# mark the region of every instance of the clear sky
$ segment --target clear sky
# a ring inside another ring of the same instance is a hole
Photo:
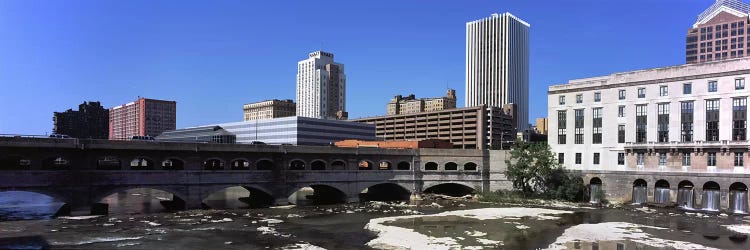
[[[700,12],[712,4],[715,0],[493,0],[465,0],[291,1],[219,0],[215,1],[91,0],[0,0],[0,134],[41,134],[52,132],[52,112],[75,108],[84,101],[100,101],[107,108],[135,100],[138,96],[177,101],[177,128],[243,120],[242,104],[267,99],[294,99],[296,63],[312,51],[321,49],[334,53],[336,61],[344,64],[347,77],[347,110],[352,118],[386,114],[386,104],[393,95],[414,93],[419,97],[442,96],[447,86],[457,90],[459,106],[463,106],[465,74],[465,23],[497,13],[509,12],[530,23],[530,119],[546,116],[547,86],[578,78],[597,76],[621,71],[684,64],[685,33]]]

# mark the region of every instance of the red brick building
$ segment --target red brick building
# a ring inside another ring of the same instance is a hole
[[[109,140],[122,140],[131,138],[133,136],[157,136],[163,132],[176,129],[176,102],[143,98],[139,98],[138,100],[122,105],[114,107],[109,110]]]
[[[718,0],[699,15],[692,28],[688,30],[686,41],[686,61],[688,64],[743,57],[750,53],[750,22],[749,18],[750,10],[750,4],[743,2],[743,0]]]

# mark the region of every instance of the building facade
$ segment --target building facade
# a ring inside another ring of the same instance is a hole
[[[516,128],[522,130],[528,126],[529,94],[529,24],[509,13],[499,14],[494,14],[490,17],[466,23],[466,92],[465,107],[485,105],[499,107],[512,102],[517,105]]]
[[[548,131],[548,118],[536,118],[535,127],[536,133],[544,135],[547,135]]]
[[[174,142],[188,142],[211,143],[215,143],[232,144],[236,143],[236,135],[233,134],[225,130],[219,126],[204,126],[198,127],[166,131],[155,137],[155,141]]]
[[[54,126],[53,129],[53,133],[68,135],[75,138],[100,139],[108,139],[109,132],[108,127],[109,111],[101,106],[100,102],[85,102],[80,104],[77,111],[70,109],[64,112],[54,112],[53,117]]]
[[[316,145],[331,145],[335,142],[349,139],[364,140],[375,140],[375,127],[371,125],[344,121],[320,119],[294,116],[295,117],[288,117],[260,120],[227,123],[212,125],[210,126],[218,126],[235,135],[238,143],[248,144],[256,141],[268,144]]]
[[[365,118],[351,120],[354,122],[372,124],[376,126],[376,136],[382,140],[389,141],[436,139],[447,140],[453,144],[454,148],[471,149],[486,149],[493,145],[497,145],[504,141],[512,142],[515,134],[511,117],[500,108],[482,106],[435,111]]]
[[[143,98],[139,98],[138,100],[122,105],[114,107],[109,110],[109,140],[124,140],[129,139],[133,136],[156,136],[165,131],[176,130],[176,102]]]
[[[694,63],[736,58],[747,56],[750,51],[750,4],[743,2],[743,0],[717,0],[716,2],[700,14],[692,27],[688,31],[686,41],[686,63]]]
[[[750,93],[744,82],[750,78],[750,57],[618,73],[600,77],[572,80],[565,84],[550,86],[548,94],[549,143],[559,160],[565,167],[575,169],[629,171],[635,170],[745,173],[748,160],[747,121],[747,98]]]
[[[348,115],[346,111],[346,77],[344,71],[344,65],[334,61],[332,53],[321,51],[317,51],[309,54],[309,58],[298,62],[296,97],[297,104],[296,109],[296,115],[298,116],[322,119],[326,119],[345,120]]]
[[[445,97],[423,98],[418,99],[412,94],[405,97],[398,95],[394,96],[387,105],[387,115],[403,114],[436,111],[456,108],[456,99],[455,90],[451,89],[448,89]]]
[[[244,121],[264,119],[268,119],[284,117],[295,116],[296,112],[296,104],[291,100],[280,100],[274,99],[253,103],[245,104],[243,105]]]

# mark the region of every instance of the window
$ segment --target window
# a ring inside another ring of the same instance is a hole
[[[667,157],[666,153],[659,153],[659,166],[666,166],[667,158]]]
[[[747,98],[743,97],[741,98],[733,98],[733,108],[732,139],[734,141],[742,141],[746,140],[747,122]]]
[[[686,83],[684,84],[683,85],[683,94],[691,94],[692,92],[692,84],[690,83]]]
[[[564,110],[560,110],[562,111],[558,111],[558,144],[566,144],[566,111]]]
[[[735,79],[735,89],[738,90],[743,90],[745,87],[745,79],[743,78],[739,78]]]
[[[694,104],[693,101],[686,101],[681,103],[681,142],[692,142],[693,138],[693,108]]]
[[[657,119],[658,130],[657,132],[658,142],[669,142],[669,103],[661,103],[657,105],[658,114]]]
[[[558,153],[558,163],[560,164],[564,164],[564,153]]]
[[[577,144],[583,144],[584,118],[584,110],[582,109],[578,109],[576,110],[575,111],[575,132],[574,143]]]
[[[638,98],[645,98],[645,88],[638,88],[637,90]]]
[[[625,154],[623,153],[618,153],[618,163],[616,164],[620,165],[624,165],[625,163]]]
[[[625,125],[618,125],[618,143],[625,143]]]
[[[637,153],[637,165],[641,167],[644,165],[644,153]]]
[[[715,81],[709,81],[708,84],[708,92],[717,92],[717,82]]]
[[[626,97],[626,90],[622,89],[618,91],[618,96],[619,100],[624,100]]]
[[[685,152],[684,154],[683,152],[682,165],[683,166],[691,166],[691,154],[689,152]]]
[[[645,104],[641,105],[636,105],[636,142],[639,143],[644,143],[646,142],[647,130],[647,106],[648,105]]]
[[[594,95],[594,101],[596,102],[600,102],[601,100],[601,93],[599,92],[595,92]]]
[[[707,162],[707,166],[716,166],[716,153],[714,152],[710,152],[708,153]]]
[[[583,95],[581,94],[577,94],[576,97],[576,103],[582,103],[583,101]]]
[[[620,105],[619,107],[618,105],[618,117],[625,117],[625,107],[624,105]]]
[[[595,144],[601,144],[602,142],[602,108],[594,108],[592,109],[593,113],[593,131],[592,143]]]
[[[595,165],[599,165],[600,163],[600,153],[594,153],[593,156],[593,164]]]
[[[576,153],[575,158],[575,164],[581,164],[582,160],[582,154],[580,153]]]
[[[565,96],[561,96],[563,95],[559,96],[559,105],[565,105]]]
[[[660,85],[659,92],[659,96],[667,96],[668,94],[668,86],[664,85],[662,85],[661,87]]]
[[[744,167],[744,153],[740,152],[735,152],[734,166],[737,167]]]
[[[706,100],[706,141],[719,141],[719,99],[713,100]]]

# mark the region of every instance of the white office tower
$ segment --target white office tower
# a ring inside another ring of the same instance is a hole
[[[490,17],[466,23],[466,92],[465,107],[484,105],[501,107],[505,104],[514,103],[517,108],[516,127],[519,131],[528,127],[529,99],[529,24],[509,13],[493,14]]]
[[[297,116],[325,119],[331,119],[346,120],[348,115],[345,108],[346,78],[344,72],[344,65],[334,62],[332,53],[320,51],[309,53],[309,58],[298,62],[297,83],[296,102],[297,100],[296,113]]]

